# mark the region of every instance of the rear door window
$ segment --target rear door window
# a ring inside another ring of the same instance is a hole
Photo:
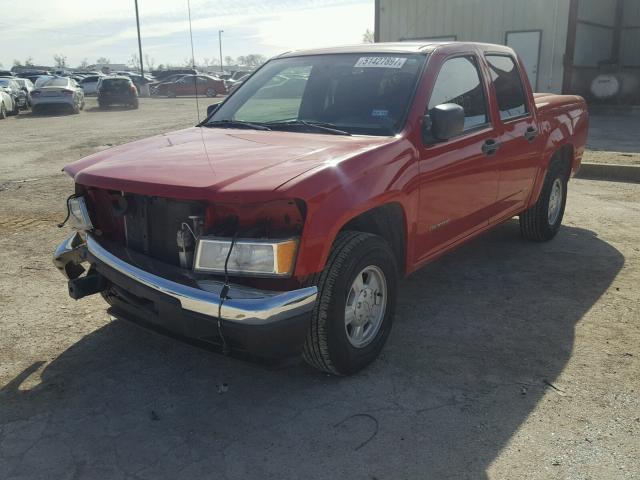
[[[465,114],[464,130],[467,131],[489,123],[487,105],[484,88],[475,58],[465,56],[448,59],[443,65],[438,75],[431,97],[428,108],[430,110],[439,105],[449,103],[454,103],[464,108]]]
[[[529,113],[521,75],[516,63],[512,57],[505,55],[487,55],[486,57],[495,91],[500,112],[500,116],[502,120],[508,120],[524,116]]]

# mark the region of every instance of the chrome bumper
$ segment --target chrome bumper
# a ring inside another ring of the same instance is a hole
[[[53,260],[56,267],[69,279],[79,275],[78,270],[80,264],[84,262],[100,262],[130,279],[155,291],[177,299],[183,309],[217,319],[220,312],[220,319],[250,325],[262,325],[309,313],[313,309],[317,295],[317,287],[309,287],[291,291],[277,292],[260,290],[233,284],[229,288],[228,297],[220,307],[221,300],[220,296],[224,283],[216,280],[197,280],[185,277],[185,283],[171,281],[143,270],[123,260],[106,249],[90,234],[82,236],[78,233],[74,233],[57,247]],[[191,286],[186,283],[195,283],[197,287]]]

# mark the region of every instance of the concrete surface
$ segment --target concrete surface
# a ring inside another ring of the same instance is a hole
[[[587,163],[600,163],[630,165],[640,166],[640,115],[607,115],[591,114],[590,119],[589,137],[587,143],[588,150],[585,154],[583,161]]]
[[[577,175],[578,178],[596,180],[602,180],[626,182],[640,183],[640,165],[609,164],[605,163],[584,163],[583,161]]]
[[[109,318],[99,297],[75,302],[67,297],[65,281],[50,263],[51,251],[67,232],[54,228],[73,183],[58,171],[68,161],[111,143],[119,143],[139,136],[192,124],[191,104],[143,98],[141,110],[83,114],[69,117],[11,119],[0,126],[0,375],[0,479],[393,479],[640,479],[640,352],[639,291],[640,185],[572,180],[564,227],[554,241],[540,245],[520,240],[516,220],[508,223],[403,281],[395,325],[381,359],[358,376],[342,379],[323,376],[297,362],[273,368],[217,355]]]

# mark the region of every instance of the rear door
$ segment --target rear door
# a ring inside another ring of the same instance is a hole
[[[435,57],[431,59],[429,68],[439,69],[428,105],[427,113],[436,106],[445,103],[455,103],[465,108],[465,125],[463,134],[444,142],[422,145],[420,152],[420,178],[419,219],[417,249],[417,263],[423,262],[439,251],[488,225],[488,219],[494,214],[498,184],[497,162],[499,152],[492,148],[496,139],[496,132],[490,115],[488,87],[479,67],[479,58],[474,54],[449,57],[442,60]]]
[[[498,213],[490,220],[499,220],[504,217],[517,214],[524,208],[530,194],[539,164],[539,156],[541,152],[540,137],[532,103],[532,95],[524,73],[522,72],[516,59],[508,53],[486,53],[485,58],[491,80],[493,103],[496,108],[498,143],[501,149],[501,160],[498,165],[499,173],[498,196]]]
[[[517,52],[523,62],[525,70],[532,88],[536,91],[538,87],[538,75],[541,37],[542,33],[540,30],[535,30],[531,31],[507,32],[506,37],[506,44]]]

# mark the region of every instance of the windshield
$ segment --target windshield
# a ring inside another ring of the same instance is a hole
[[[272,129],[287,128],[287,123],[321,123],[351,134],[380,135],[393,135],[401,129],[420,73],[426,57],[418,54],[346,54],[318,55],[275,59],[269,62],[245,82],[215,113],[209,120],[207,124],[217,126],[226,122],[244,122],[256,125],[266,125]]]
[[[67,78],[52,78],[42,84],[41,86],[44,87],[67,87],[69,82]]]

